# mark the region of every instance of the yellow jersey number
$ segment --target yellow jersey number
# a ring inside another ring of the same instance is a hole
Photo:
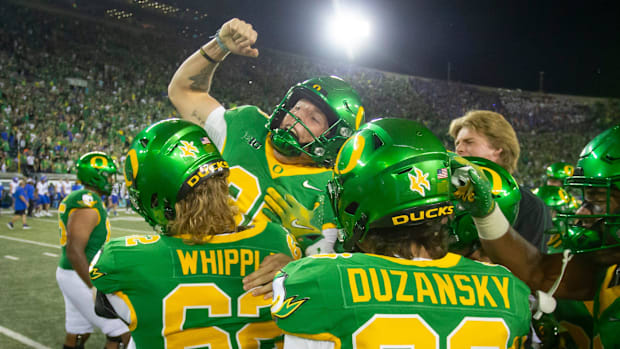
[[[236,301],[238,306],[237,317],[258,318],[260,308],[271,306],[271,300],[265,300],[261,297],[253,297],[250,290],[234,300],[229,296],[214,283],[204,283],[202,284],[180,284],[163,299],[163,312],[164,324],[163,333],[165,341],[165,347],[169,349],[195,347],[208,347],[212,349],[226,349],[233,348],[231,340],[236,340],[240,349],[259,348],[261,339],[274,338],[282,334],[281,330],[277,327],[274,321],[256,322],[247,324],[234,334],[228,332],[216,326],[201,328],[183,329],[186,309],[199,308],[209,308],[209,317],[217,318],[232,317],[232,302]],[[281,341],[276,347],[282,348]]]
[[[233,188],[236,194],[232,196],[235,203],[239,209],[241,214],[235,218],[237,225],[249,225],[252,221],[256,222],[269,221],[261,211],[265,204],[262,199],[263,195],[258,178],[254,175],[242,167],[238,166],[234,166],[230,168],[229,181],[229,186]]]
[[[440,336],[418,315],[378,314],[361,326],[353,335],[353,348],[378,349],[393,346],[400,347],[404,345],[413,345],[417,348],[440,348]],[[510,348],[519,349],[523,347],[524,337],[516,337],[512,344],[508,343],[510,335],[508,327],[502,318],[489,318],[465,317],[447,337],[447,349],[492,348]]]

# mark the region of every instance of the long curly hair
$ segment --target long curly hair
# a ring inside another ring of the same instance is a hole
[[[236,232],[236,227],[235,216],[238,212],[238,208],[233,202],[229,195],[227,178],[223,176],[219,176],[206,179],[200,183],[183,199],[176,203],[175,207],[176,217],[168,223],[168,231],[173,235],[188,234],[192,237],[186,243],[202,244],[207,243],[213,235],[232,232]]]

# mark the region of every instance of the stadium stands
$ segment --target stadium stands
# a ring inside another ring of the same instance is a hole
[[[120,162],[134,135],[152,121],[177,116],[166,95],[168,81],[181,60],[202,43],[176,37],[153,30],[130,30],[112,23],[56,13],[50,15],[44,11],[3,2],[0,10],[0,171],[8,173],[21,172],[26,175],[44,172],[61,174],[71,172],[77,157],[87,151],[100,150],[111,154]],[[471,109],[489,109],[503,114],[515,127],[522,145],[522,153],[517,176],[528,187],[540,186],[546,164],[557,161],[575,162],[580,149],[596,134],[618,121],[619,102],[615,100],[546,94],[486,87],[384,72],[350,65],[323,61],[270,50],[262,49],[260,58],[252,61],[237,57],[227,58],[227,68],[216,75],[214,95],[228,107],[253,102],[269,113],[292,83],[320,74],[337,75],[352,83],[364,98],[368,117],[391,116],[421,120],[443,140],[448,148],[453,148],[447,132],[449,121]]]

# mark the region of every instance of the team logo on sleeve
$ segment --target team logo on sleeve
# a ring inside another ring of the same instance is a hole
[[[186,157],[190,156],[194,158],[197,158],[198,149],[194,146],[193,141],[188,142],[183,140],[179,141],[182,145],[182,146],[178,148],[182,151],[181,157]]]
[[[91,280],[95,280],[105,275],[105,273],[101,272],[98,267],[93,267],[90,271],[90,276]]]
[[[90,193],[88,193],[82,195],[82,199],[80,203],[88,207],[93,207],[96,203],[96,202],[93,197]]]
[[[286,318],[296,311],[296,310],[310,298],[305,298],[297,299],[298,295],[292,296],[287,298],[284,283],[288,276],[286,273],[281,271],[276,276],[273,283],[274,300],[272,304],[271,311],[272,315],[278,318],[282,319]]]
[[[418,192],[421,196],[425,197],[425,189],[430,191],[430,184],[428,180],[428,173],[425,173],[416,167],[412,167],[415,173],[415,176],[410,173],[408,175],[410,182],[410,190]]]

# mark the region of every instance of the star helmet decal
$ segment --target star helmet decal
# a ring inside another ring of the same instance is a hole
[[[430,184],[428,180],[428,173],[425,173],[421,170],[416,167],[413,167],[414,175],[410,172],[408,173],[408,177],[410,181],[410,190],[418,192],[422,196],[424,197],[426,193],[425,190],[430,190]]]
[[[188,142],[181,139],[180,143],[184,145],[178,148],[182,151],[181,157],[185,157],[190,156],[194,158],[197,158],[198,149],[194,146],[193,141]]]

